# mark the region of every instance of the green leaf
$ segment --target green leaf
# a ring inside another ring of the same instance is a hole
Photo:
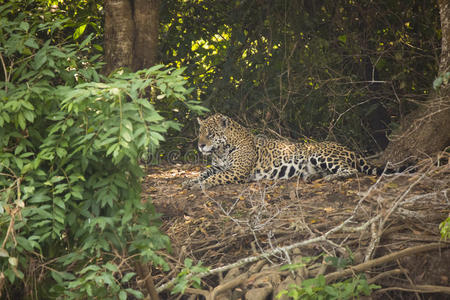
[[[16,239],[19,245],[25,249],[25,250],[30,252],[33,251],[33,248],[29,240],[21,236],[16,236]]]
[[[29,24],[25,22],[22,21],[19,26],[19,28],[23,30],[24,31],[28,31],[29,27]]]
[[[76,29],[73,35],[73,39],[76,40],[83,34],[86,28],[87,24],[84,24],[82,25],[77,28]]]
[[[187,67],[184,67],[177,69],[170,74],[173,76],[178,76],[182,74],[186,68]]]
[[[14,267],[17,267],[18,265],[18,259],[15,257],[9,257],[8,260],[9,264]]]
[[[41,73],[42,74],[51,77],[49,78],[54,78],[55,76],[55,75],[51,70],[45,69],[46,70],[42,70]]]
[[[443,78],[444,77],[440,76],[436,78],[433,83],[433,87],[435,90],[439,88],[442,84],[443,82]]]
[[[121,136],[127,143],[128,141],[128,143],[132,141],[132,135],[131,131],[127,130],[129,129],[123,128],[122,129]]]
[[[39,50],[35,56],[34,61],[34,70],[38,70],[43,64],[47,62],[47,55],[46,50],[45,48],[41,48],[43,49]]]
[[[130,273],[126,273],[123,277],[121,281],[121,283],[127,283],[130,279],[136,275],[136,273],[132,272],[128,272]]]
[[[119,299],[122,300],[126,300],[127,298],[127,293],[123,290],[122,289],[119,293]]]
[[[185,268],[191,268],[192,266],[192,261],[193,263],[192,259],[188,258],[187,257],[184,261],[184,264]]]
[[[129,288],[125,289],[126,292],[130,294],[139,299],[142,299],[144,296],[140,291],[131,289]]]
[[[2,248],[0,248],[0,257],[9,257],[8,251],[6,249]]]
[[[25,130],[26,126],[26,122],[24,116],[22,112],[21,112],[17,115],[18,121],[18,123],[21,129],[24,130]]]
[[[97,44],[93,44],[93,47],[97,50],[101,52],[103,52],[103,47],[101,45]]]
[[[118,265],[113,264],[109,262],[104,265],[106,269],[107,269],[112,272],[118,272],[119,270],[117,266]]]
[[[39,191],[35,193],[29,201],[29,203],[42,203],[50,200],[51,199],[46,193],[47,191],[42,189],[42,190]]]
[[[65,208],[65,204],[63,200],[59,197],[55,197],[53,200],[54,204],[58,206],[60,208],[64,210],[65,210],[66,206]]]
[[[29,38],[25,41],[24,45],[32,48],[37,49],[39,48],[39,46],[34,38]]]
[[[338,40],[344,44],[346,44],[347,38],[347,37],[345,34],[343,35],[338,36]]]
[[[65,149],[61,148],[56,148],[56,152],[58,156],[58,157],[62,158],[66,157],[67,153],[67,151]]]
[[[92,32],[88,37],[84,40],[83,41],[80,45],[79,48],[82,49],[89,43],[90,43],[91,40],[93,36]]]

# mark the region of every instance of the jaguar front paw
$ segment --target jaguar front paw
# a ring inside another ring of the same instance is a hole
[[[210,187],[211,187],[211,185],[207,183],[201,181],[197,179],[190,179],[192,180],[187,180],[182,183],[182,187],[183,189],[198,190],[206,189]]]
[[[189,189],[193,186],[198,183],[198,180],[196,179],[188,179],[190,180],[186,180],[182,182],[182,188],[185,189]]]

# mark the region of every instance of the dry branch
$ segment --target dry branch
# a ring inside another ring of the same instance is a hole
[[[429,285],[417,285],[411,286],[401,285],[403,286],[398,286],[390,287],[378,290],[374,292],[374,293],[378,294],[393,290],[421,293],[441,293],[450,294],[450,287],[445,286]]]
[[[357,273],[365,271],[371,268],[400,258],[406,256],[422,252],[424,252],[441,248],[446,248],[450,247],[450,243],[446,243],[435,243],[423,245],[412,247],[380,257],[360,264],[355,266],[350,267],[344,270],[331,273],[325,276],[327,283],[332,282],[338,279],[347,277]]]
[[[219,285],[213,289],[208,300],[214,300],[216,296],[228,290],[232,289],[245,283],[248,277],[248,273],[246,272],[231,280]]]
[[[147,265],[146,264],[142,264],[139,262],[135,263],[136,270],[139,276],[144,281],[148,294],[149,292],[150,300],[158,300],[160,299],[156,290],[155,287],[151,272]]]

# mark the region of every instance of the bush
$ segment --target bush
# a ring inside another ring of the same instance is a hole
[[[91,44],[90,36],[78,44],[56,43],[62,39],[56,35],[65,25],[66,20],[56,19],[41,7],[34,7],[26,11],[16,1],[0,6],[0,57],[2,68],[0,91],[0,294],[10,298],[33,297],[45,298],[62,296],[80,298],[95,295],[100,298],[117,297],[124,299],[129,294],[141,299],[142,294],[136,290],[134,264],[151,261],[156,267],[169,268],[156,251],[170,246],[168,237],[160,233],[158,216],[150,202],[141,200],[140,178],[144,175],[137,161],[149,147],[157,148],[169,129],[179,129],[180,125],[163,117],[147,95],[199,110],[200,108],[184,98],[191,91],[186,88],[181,69],[167,69],[160,65],[133,73],[120,71],[107,78],[98,73],[101,66]]]

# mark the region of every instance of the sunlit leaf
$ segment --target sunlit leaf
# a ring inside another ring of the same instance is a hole
[[[73,35],[74,40],[77,40],[84,32],[86,28],[87,24],[84,24],[80,26],[76,28],[76,29]]]

